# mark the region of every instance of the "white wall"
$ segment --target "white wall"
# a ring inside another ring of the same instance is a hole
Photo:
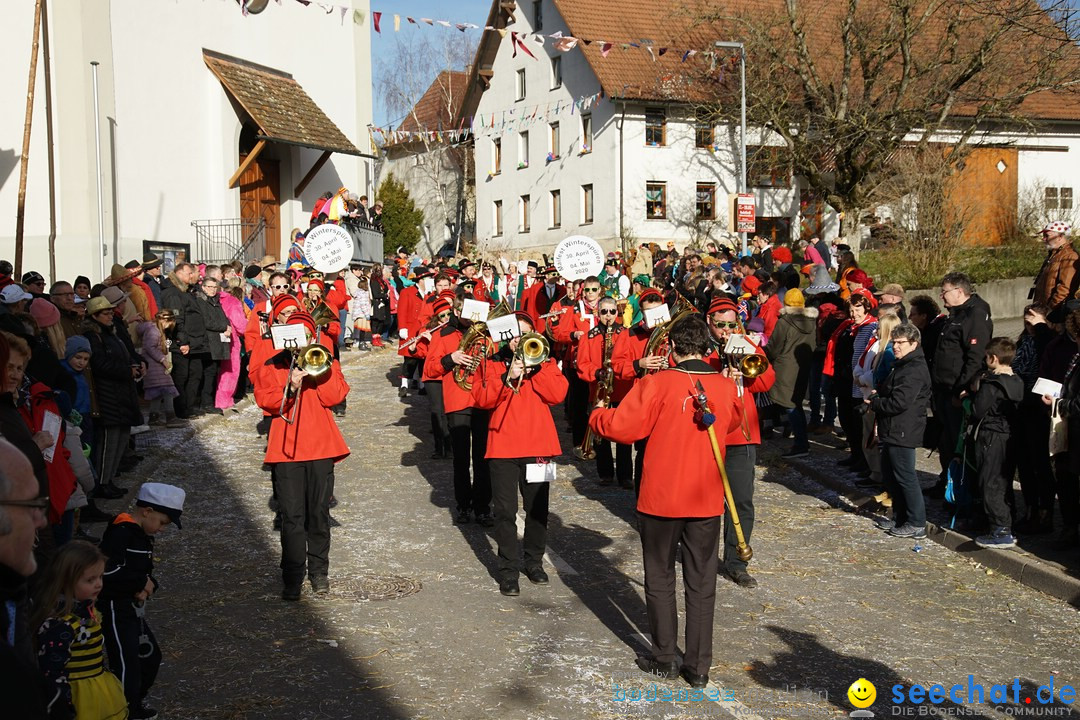
[[[370,51],[368,29],[297,3],[270,4],[261,15],[244,17],[233,2],[174,3],[137,0],[84,0],[75,12],[59,12],[69,7],[52,3],[51,27],[58,218],[57,276],[66,279],[82,273],[99,280],[98,231],[90,60],[99,60],[102,156],[106,188],[105,207],[106,267],[142,256],[142,240],[193,244],[192,219],[239,218],[239,190],[229,190],[226,182],[236,168],[240,121],[219,81],[202,62],[203,47],[291,73],[323,111],[361,151],[368,151],[367,126],[371,119]],[[288,146],[273,147],[281,163],[281,231],[305,225],[315,196],[340,184],[371,194],[368,162],[351,156],[334,155],[299,199],[292,199],[293,189],[320,153]],[[43,66],[39,60],[38,91],[30,156],[24,268],[48,273],[47,235],[48,231]],[[0,77],[0,93],[21,110],[0,116],[0,207],[15,208],[18,182],[18,167],[5,177],[5,168],[19,157],[27,74],[24,69]],[[5,11],[0,60],[7,68],[28,68],[33,3],[12,3]],[[14,252],[14,211],[0,219],[0,257],[11,258]],[[355,0],[354,6],[369,15],[367,0]],[[311,38],[319,37],[318,52],[312,52]]]

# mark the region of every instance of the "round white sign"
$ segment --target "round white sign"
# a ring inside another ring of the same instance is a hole
[[[347,267],[352,260],[354,249],[352,237],[344,228],[334,224],[327,223],[316,227],[308,232],[305,238],[304,253],[312,267],[323,273],[330,273],[339,271]]]
[[[581,235],[575,235],[566,238],[557,245],[554,255],[554,265],[562,277],[570,281],[581,280],[593,275],[597,275],[602,271],[604,266],[605,254],[597,242],[591,238]]]

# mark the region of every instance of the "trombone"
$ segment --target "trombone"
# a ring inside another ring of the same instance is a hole
[[[529,332],[521,336],[511,364],[515,361],[520,359],[523,363],[526,370],[541,365],[550,357],[550,345],[546,337],[539,333]],[[514,393],[519,393],[525,376],[525,371],[516,381],[511,380],[507,381]]]
[[[304,370],[310,377],[319,377],[331,370],[333,359],[329,351],[318,342],[320,332],[317,332],[316,341],[308,346],[292,350],[289,369],[285,384],[281,403],[279,407],[279,416],[283,418],[287,424],[294,424],[296,420],[300,403],[295,401],[287,416],[285,410],[285,406],[292,394],[290,381],[294,369]]]

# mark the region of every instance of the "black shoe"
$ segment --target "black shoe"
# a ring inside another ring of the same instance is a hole
[[[95,545],[100,545],[101,538],[89,534],[81,526],[74,532],[74,539],[82,540]]]
[[[275,531],[281,531],[282,527],[282,518],[280,513],[276,513],[273,521],[272,528]]]
[[[328,504],[329,509],[333,509],[337,507],[339,503],[335,496],[332,495],[329,501],[329,506]]]
[[[744,569],[728,572],[728,577],[735,583],[741,587],[749,589],[756,588],[758,584],[757,580]]]
[[[489,528],[494,526],[495,522],[493,515],[489,512],[483,513],[478,513],[476,517],[476,521],[481,525]]]
[[[108,500],[121,498],[126,495],[126,491],[122,490],[111,484],[103,484],[97,486],[90,494],[91,497],[97,499],[104,499]]]
[[[708,675],[699,675],[691,672],[688,668],[684,666],[680,670],[679,674],[690,686],[696,689],[705,688],[709,681]]]
[[[302,585],[286,585],[282,591],[282,599],[291,602],[300,600],[302,591]]]
[[[128,718],[131,720],[150,720],[157,717],[158,713],[156,709],[147,706],[141,702],[137,705],[129,706],[129,711]]]
[[[313,592],[317,595],[324,595],[329,593],[330,585],[327,576],[323,575],[310,577],[310,581]]]
[[[782,459],[796,459],[807,458],[810,454],[808,449],[797,449],[793,448],[792,450],[781,455]]]
[[[541,585],[545,585],[549,583],[549,578],[546,572],[541,567],[538,566],[530,568],[525,568],[525,576],[534,584]]]
[[[861,477],[855,480],[854,484],[857,488],[866,489],[879,489],[883,487],[883,484],[879,481],[873,479],[871,475],[865,477]]]
[[[427,392],[425,387],[421,387],[418,391],[418,393],[416,394],[423,396],[423,395],[427,395]]]
[[[619,487],[625,489],[633,489],[634,486],[632,478],[620,478],[618,482]]]
[[[516,578],[509,578],[499,581],[499,587],[500,593],[505,596],[516,596],[520,595],[520,589],[518,581]]]
[[[81,522],[107,522],[111,523],[115,518],[114,514],[108,513],[103,511],[91,504],[81,509],[79,516]]]
[[[215,407],[205,409],[204,413],[208,415],[214,415],[223,416],[224,414],[223,409]]]
[[[597,483],[601,486],[610,486],[616,483],[614,477],[600,477]]]
[[[461,509],[459,508],[455,514],[454,523],[460,525],[471,523],[471,512],[467,509]]]
[[[678,664],[675,660],[667,663],[658,661],[653,658],[638,656],[634,662],[640,670],[654,676],[669,679],[674,679],[679,676],[679,669]]]

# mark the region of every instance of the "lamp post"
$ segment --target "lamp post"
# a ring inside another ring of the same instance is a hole
[[[713,44],[718,48],[733,49],[738,50],[740,65],[741,109],[740,136],[740,149],[741,153],[738,192],[744,194],[747,190],[746,165],[747,161],[746,118],[746,89],[745,66],[745,43],[732,41],[717,41]],[[746,232],[740,232],[741,240],[741,253],[744,257],[747,252],[747,236]]]

